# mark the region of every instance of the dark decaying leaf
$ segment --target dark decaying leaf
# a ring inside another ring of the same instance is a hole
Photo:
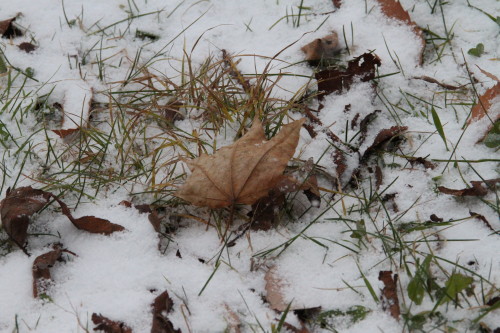
[[[375,78],[377,67],[381,65],[381,60],[374,54],[370,53],[366,53],[348,62],[348,66],[346,70],[338,69],[329,69],[317,72],[315,76],[318,83],[318,99],[323,100],[324,96],[335,92],[340,93],[344,90],[348,90],[356,78],[363,82],[367,82]]]
[[[19,50],[20,49],[26,52],[26,53],[30,53],[34,51],[37,47],[31,43],[27,42],[24,42],[18,45]]]
[[[431,214],[430,216],[430,220],[433,222],[443,222],[443,218],[441,218],[434,214]]]
[[[388,310],[392,317],[399,320],[400,314],[400,310],[398,297],[397,292],[397,283],[398,275],[396,274],[392,275],[392,271],[380,271],[378,279],[383,282],[384,286],[382,290],[382,306],[384,310]]]
[[[52,193],[30,187],[21,187],[7,192],[6,196],[0,203],[0,212],[3,226],[9,237],[27,254],[26,245],[27,232],[30,220],[33,214],[37,213],[48,203],[50,199],[54,199],[60,206],[64,215],[79,229],[94,233],[99,233],[107,235],[111,234],[112,232],[125,230],[122,226],[112,223],[107,220],[91,216],[86,216],[78,218],[74,218],[66,204]]]
[[[364,141],[366,138],[368,130],[368,125],[376,118],[377,114],[381,112],[381,110],[376,110],[367,115],[361,120],[359,128],[360,134],[359,144],[361,145]]]
[[[336,8],[340,8],[342,3],[342,0],[332,0],[333,4]]]
[[[405,159],[413,166],[417,164],[424,166],[424,168],[429,169],[435,169],[436,165],[422,157],[415,157],[405,156]]]
[[[381,168],[379,167],[381,166],[376,165],[375,168],[375,172],[374,170],[376,182],[376,189],[378,190],[381,185],[382,185],[383,181],[383,173]]]
[[[304,181],[300,181],[291,176],[283,176],[274,188],[269,191],[268,195],[260,199],[252,205],[252,210],[248,214],[252,219],[250,229],[255,230],[268,230],[275,226],[277,218],[284,206],[286,194],[302,190],[313,207],[319,207],[321,198],[319,191],[316,175],[312,174],[313,170],[306,171],[309,163],[307,161],[298,173],[300,177]]]
[[[338,36],[336,32],[332,32],[332,33],[321,38],[318,38],[306,45],[301,48],[302,52],[304,52],[307,61],[313,66],[319,64],[320,61],[330,59],[340,52],[341,48],[339,46]]]
[[[152,305],[153,309],[153,319],[152,324],[151,333],[181,333],[180,329],[176,330],[170,320],[168,319],[167,314],[172,311],[173,305],[173,300],[169,296],[168,292],[165,291],[157,297],[156,297]]]
[[[14,23],[16,19],[16,17],[1,21],[0,22],[0,35],[4,38],[14,38],[16,37],[23,36],[23,31],[16,27]]]
[[[470,216],[475,218],[483,222],[486,227],[492,231],[496,232],[495,231],[495,230],[491,225],[487,219],[482,215],[471,211],[469,211]]]
[[[2,224],[4,229],[11,240],[15,243],[27,254],[26,246],[27,232],[31,216],[42,209],[48,202],[51,196],[46,192],[28,187],[21,187],[13,190],[7,190],[6,196],[0,203],[0,211]]]
[[[441,193],[457,196],[485,196],[488,192],[489,189],[494,189],[497,183],[500,183],[500,178],[496,178],[498,179],[493,179],[481,181],[471,181],[471,187],[463,189],[451,189],[443,186],[439,186],[438,189]]]
[[[378,133],[372,144],[367,148],[363,155],[361,159],[363,161],[367,159],[372,153],[378,149],[385,143],[389,141],[395,137],[400,135],[409,128],[406,126],[394,126],[390,128],[382,130]]]
[[[52,279],[51,278],[50,268],[57,262],[55,261],[61,260],[61,256],[63,252],[69,253],[75,255],[75,254],[69,251],[62,248],[61,245],[55,244],[53,250],[43,254],[37,257],[34,261],[32,266],[33,286],[33,295],[36,299],[40,295],[45,294],[46,291]]]
[[[103,331],[107,333],[132,333],[132,329],[130,328],[122,322],[113,321],[106,317],[99,314],[93,313],[91,318],[93,323],[98,326],[94,327],[94,331]]]

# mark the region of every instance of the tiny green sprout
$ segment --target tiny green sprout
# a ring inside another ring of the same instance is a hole
[[[483,53],[484,55],[484,46],[482,43],[478,43],[475,48],[472,48],[468,50],[468,54],[473,55],[471,56],[480,57]]]
[[[34,69],[31,67],[27,67],[25,70],[26,77],[27,75],[29,78],[33,78],[34,76]]]

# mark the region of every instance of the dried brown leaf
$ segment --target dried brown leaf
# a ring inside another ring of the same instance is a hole
[[[91,318],[93,323],[98,326],[94,327],[94,331],[99,331],[97,330],[103,331],[107,333],[132,333],[132,329],[122,322],[110,320],[110,319],[100,314],[93,313]]]
[[[478,68],[484,75],[497,82],[500,82],[500,79],[496,76],[491,73],[484,70],[477,65],[475,66],[478,67]]]
[[[441,218],[434,214],[431,214],[430,216],[430,220],[433,222],[443,222],[443,218]]]
[[[439,186],[438,189],[441,193],[457,196],[484,196],[488,193],[488,189],[495,188],[496,184],[500,182],[500,178],[496,178],[498,179],[494,179],[482,181],[471,181],[471,187],[463,189],[451,189],[443,186]]]
[[[238,315],[226,304],[224,304],[226,311],[227,315],[226,316],[226,321],[228,322],[228,326],[225,331],[225,332],[230,333],[241,333],[241,325],[242,327],[241,321]]]
[[[319,61],[331,58],[333,58],[340,50],[337,32],[332,32],[332,33],[321,38],[317,38],[312,42],[302,47],[301,50],[305,53],[305,57],[308,62],[312,65],[317,64]]]
[[[477,121],[481,119],[488,114],[488,112],[492,105],[492,101],[498,96],[500,95],[500,81],[497,84],[487,90],[483,95],[479,96],[479,102],[473,106],[471,112],[471,117],[469,123]],[[500,116],[500,113],[499,115],[496,116]]]
[[[34,51],[37,47],[33,44],[28,42],[24,42],[18,45],[19,50],[20,49],[26,52],[26,53],[30,53]]]
[[[34,261],[32,266],[33,286],[33,295],[35,299],[40,295],[45,293],[52,279],[50,269],[56,262],[56,261],[61,260],[61,256],[63,252],[69,253],[75,255],[75,254],[67,250],[63,249],[60,245],[56,244],[53,248],[53,250],[43,254],[37,257]]]
[[[493,228],[489,222],[483,215],[470,211],[469,212],[470,216],[475,218],[483,222],[484,225],[489,229],[494,232],[496,232],[494,228]]]
[[[362,160],[366,160],[370,154],[371,154],[376,150],[380,148],[383,144],[389,141],[395,137],[400,135],[409,128],[406,126],[394,126],[388,129],[384,129],[379,132],[371,145],[366,150],[363,155]]]
[[[340,8],[342,3],[342,0],[332,0],[333,4],[336,8]]]
[[[283,287],[283,282],[281,278],[278,274],[276,266],[272,266],[266,273],[264,278],[266,282],[265,288],[266,292],[266,299],[272,309],[282,312],[286,310],[288,306],[288,304],[285,300],[282,289]]]
[[[30,220],[33,214],[34,214],[41,210],[48,202],[51,196],[46,192],[28,187],[21,187],[10,191],[8,190],[5,198],[0,203],[0,210],[2,225],[9,237],[27,254],[26,246],[27,232]]]
[[[0,21],[0,35],[4,38],[13,38],[21,36],[23,36],[23,31],[16,27],[14,23],[16,19],[16,17],[11,18],[6,20]]]
[[[152,305],[153,309],[153,319],[152,324],[151,333],[181,333],[180,329],[176,330],[170,320],[168,319],[167,314],[172,311],[173,305],[174,304],[167,291],[164,291],[163,293],[156,297]]]
[[[6,196],[0,203],[0,214],[3,226],[10,238],[27,254],[26,245],[27,232],[30,220],[33,214],[37,213],[48,203],[50,199],[54,199],[60,206],[64,215],[79,229],[94,233],[99,233],[108,235],[113,232],[125,230],[122,226],[112,223],[107,220],[91,216],[86,216],[78,218],[74,218],[66,204],[52,193],[30,187],[21,187],[7,192]]]
[[[232,145],[221,148],[213,155],[202,155],[188,163],[192,172],[184,185],[174,194],[177,196],[195,205],[213,208],[220,208],[238,204],[253,204],[259,199],[267,195],[270,189],[274,188],[281,179],[282,174],[289,160],[293,155],[298,142],[300,129],[305,119],[298,120],[282,127],[281,131],[274,137],[267,141],[260,121],[256,119],[250,130],[242,137]]]
[[[367,82],[375,78],[376,71],[377,67],[381,65],[380,59],[375,55],[371,53],[366,53],[348,62],[348,66],[346,70],[336,69],[329,69],[317,72],[315,76],[318,83],[318,99],[323,100],[324,96],[335,92],[340,93],[344,90],[348,90],[356,78],[363,82]]]
[[[400,310],[398,297],[397,292],[397,283],[398,275],[396,274],[392,275],[392,271],[380,271],[378,279],[384,283],[384,287],[382,290],[382,306],[384,310],[388,310],[392,317],[399,321],[400,315]]]
[[[425,48],[426,43],[422,31],[415,22],[412,21],[410,16],[408,12],[402,7],[400,2],[395,0],[377,0],[381,6],[382,11],[387,17],[395,19],[401,22],[410,27],[416,36],[420,41],[421,45],[421,49],[419,59],[419,63],[422,64],[423,60],[423,52]]]
[[[413,167],[415,164],[419,164],[422,165],[427,169],[435,169],[436,165],[422,157],[413,157],[405,156],[405,158]]]

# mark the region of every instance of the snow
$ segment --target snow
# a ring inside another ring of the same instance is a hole
[[[75,210],[74,217],[93,215],[121,225],[127,230],[107,237],[78,230],[52,206],[36,215],[37,227],[29,230],[46,235],[29,237],[30,258],[16,248],[0,257],[0,331],[73,332],[92,331],[91,314],[98,313],[126,324],[136,332],[149,332],[152,318],[151,305],[157,295],[167,289],[175,305],[168,319],[183,332],[223,332],[228,326],[228,309],[237,314],[244,332],[269,331],[281,318],[264,300],[266,271],[274,265],[283,281],[283,296],[296,307],[345,310],[359,304],[371,310],[365,319],[353,324],[341,319],[339,332],[404,331],[404,321],[396,321],[374,301],[364,281],[363,274],[379,295],[383,285],[377,278],[380,270],[394,270],[407,285],[409,279],[396,250],[388,260],[385,245],[373,235],[381,232],[391,236],[390,223],[426,222],[433,213],[451,225],[404,235],[416,250],[434,254],[449,261],[439,263],[451,272],[459,264],[474,273],[477,294],[481,288],[480,275],[492,283],[484,285],[489,297],[497,296],[500,282],[499,239],[481,220],[470,218],[469,210],[484,216],[495,230],[499,230],[498,195],[490,192],[485,198],[457,197],[438,193],[437,186],[461,189],[473,180],[499,178],[498,151],[477,143],[488,124],[486,117],[463,130],[474,100],[467,68],[477,81],[474,86],[479,96],[496,83],[478,68],[499,76],[500,43],[499,26],[480,11],[468,6],[466,0],[457,0],[444,4],[445,30],[439,5],[432,14],[428,1],[400,0],[416,24],[442,37],[449,31],[453,36],[439,61],[433,48],[427,45],[423,66],[419,66],[420,42],[410,28],[384,16],[375,0],[349,0],[336,10],[330,1],[306,0],[299,27],[283,17],[293,9],[296,15],[301,1],[161,0],[111,1],[0,0],[0,21],[21,14],[15,22],[28,33],[13,40],[0,39],[0,49],[13,66],[23,71],[32,67],[36,81],[20,75],[13,81],[7,74],[0,77],[0,93],[13,86],[11,93],[0,97],[0,121],[19,145],[8,139],[0,147],[0,198],[4,198],[8,187],[32,186],[38,189],[49,184],[45,171],[69,177],[56,179],[61,190],[80,184],[71,173],[76,160],[84,157],[50,130],[88,127],[91,118],[100,132],[109,135],[111,128],[106,107],[112,97],[119,101],[121,92],[140,88],[140,84],[128,81],[146,74],[141,67],[160,77],[169,77],[179,85],[183,59],[188,55],[196,69],[210,56],[220,61],[222,48],[237,58],[239,71],[248,74],[263,73],[284,74],[270,96],[288,101],[300,90],[315,89],[313,69],[305,63],[301,47],[336,30],[341,48],[349,47],[350,54],[342,53],[345,62],[370,50],[380,57],[382,65],[376,75],[381,76],[377,90],[368,82],[355,82],[349,91],[326,96],[318,116],[325,127],[342,139],[355,137],[357,130],[349,130],[353,115],[359,114],[361,119],[376,110],[380,110],[359,152],[364,153],[380,130],[396,125],[408,126],[404,154],[434,160],[471,160],[492,159],[497,161],[481,163],[437,163],[435,170],[409,164],[398,151],[393,155],[384,155],[383,182],[384,195],[393,193],[399,210],[375,211],[374,207],[360,207],[367,188],[356,189],[326,205],[327,191],[318,208],[298,194],[293,220],[269,231],[253,231],[240,238],[233,247],[223,248],[216,229],[185,216],[193,215],[212,222],[219,217],[200,207],[167,212],[166,220],[181,220],[179,227],[159,251],[159,238],[145,214],[117,204],[124,199],[149,204],[159,198],[151,193],[151,185],[170,186],[168,163],[177,158],[190,158],[184,150],[173,148],[160,127],[152,126],[143,132],[113,127],[113,135],[135,134],[152,137],[142,146],[86,146],[88,154],[110,154],[102,169],[120,170],[123,155],[144,156],[136,162],[159,165],[156,183],[142,178],[120,185],[103,183],[95,198],[85,196],[76,206],[78,194],[63,198]],[[213,148],[199,144],[203,139],[219,148],[232,143],[239,124],[211,137],[201,130],[200,110],[182,109],[187,119],[175,121],[176,128],[201,140],[179,138],[188,150],[197,154]],[[51,269],[53,282],[48,291],[49,299],[33,299],[31,267],[35,257],[49,251],[52,242],[60,242],[77,256],[67,255]],[[318,135],[313,139],[303,128],[295,156],[303,160],[312,157],[329,175],[338,176],[329,137],[317,125]],[[467,330],[470,323],[461,319],[479,316],[478,304],[472,298],[460,309],[441,310],[459,332]],[[451,85],[468,85],[469,92],[443,93],[444,89],[417,78],[426,75]],[[472,1],[468,2],[495,16],[500,15],[500,2],[495,0]],[[64,115],[34,108],[37,100],[47,99],[47,106],[59,101],[64,107]],[[360,218],[365,219],[367,237],[361,242],[349,236]],[[430,102],[441,119],[447,142],[447,148],[432,121]],[[410,309],[413,314],[431,310],[435,305],[427,296],[422,304]],[[500,321],[498,310],[481,319],[494,330]],[[477,58],[466,51],[483,42],[486,54]],[[278,256],[283,247],[262,258],[259,254],[288,242],[293,237],[297,238]],[[358,155],[346,156],[348,176],[357,166]],[[90,98],[104,105],[105,112],[91,114]],[[23,42],[32,42],[38,48],[29,54],[16,47]],[[135,37],[137,29],[160,37],[155,41]],[[329,180],[319,178],[321,188],[336,191]],[[149,149],[163,144],[165,150],[152,158]],[[399,296],[404,312],[411,303],[406,294]],[[441,286],[447,281],[442,271],[433,271]],[[500,98],[493,100],[492,115],[500,112]],[[187,168],[180,163],[171,175],[181,176]],[[289,312],[287,322],[300,326],[297,316]],[[24,95],[12,98],[13,92],[22,88]],[[344,213],[343,208],[353,206],[360,210]],[[61,157],[59,163],[47,163],[56,155]],[[295,119],[302,117],[297,110],[289,113]],[[97,189],[85,188],[93,196]],[[360,214],[364,209],[373,219]],[[402,165],[391,169],[389,163]],[[349,103],[352,110],[343,112]]]

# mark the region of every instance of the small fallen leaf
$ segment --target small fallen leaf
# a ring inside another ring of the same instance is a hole
[[[493,99],[500,95],[500,81],[497,84],[487,90],[484,94],[479,97],[478,103],[473,106],[471,112],[471,118],[468,122],[476,121],[484,117],[487,113],[490,108],[491,108]]]
[[[103,331],[107,333],[132,333],[132,329],[122,322],[110,320],[110,319],[100,314],[93,313],[91,318],[93,323],[98,326],[94,327],[94,331],[99,331],[97,330]]]
[[[430,216],[430,220],[433,222],[442,222],[444,221],[443,218],[441,218],[434,214],[431,214]]]
[[[61,256],[63,252],[69,253],[75,255],[75,254],[67,250],[63,249],[60,245],[56,244],[53,248],[53,250],[43,254],[37,257],[34,261],[32,266],[33,286],[33,293],[34,299],[45,293],[52,279],[51,277],[50,268],[57,262],[55,261],[61,260]]]
[[[302,47],[301,50],[305,53],[305,57],[308,62],[312,65],[318,64],[318,62],[332,58],[340,52],[338,37],[337,32],[332,32],[332,33],[321,38],[317,38],[312,42]]]
[[[380,59],[375,55],[371,53],[366,53],[348,62],[347,70],[337,69],[329,69],[317,72],[315,76],[318,83],[318,99],[323,100],[324,96],[335,92],[339,93],[350,88],[356,77],[363,82],[367,82],[375,78],[376,68],[381,65]]]
[[[429,169],[435,169],[436,165],[422,157],[414,157],[406,156],[404,157],[413,167],[415,164],[419,164],[424,166],[424,168]]]
[[[419,40],[421,45],[421,49],[419,57],[419,64],[421,65],[423,62],[423,54],[425,47],[426,43],[422,31],[415,22],[412,21],[410,16],[408,12],[402,7],[400,2],[395,0],[376,0],[379,2],[382,11],[387,17],[398,20],[411,28],[413,32]]]
[[[152,324],[151,333],[181,333],[180,329],[176,330],[170,320],[168,319],[167,314],[172,311],[173,305],[173,300],[169,296],[168,292],[164,291],[163,293],[156,297],[152,305],[153,309],[153,319]]]
[[[498,233],[500,232],[495,231],[495,230],[491,225],[487,219],[482,215],[471,211],[469,211],[470,216],[475,218],[483,222],[484,225],[489,229],[494,232]]]
[[[298,120],[282,127],[281,131],[267,142],[260,120],[255,119],[251,129],[242,137],[232,145],[221,148],[213,155],[202,155],[196,159],[187,162],[192,172],[184,184],[175,194],[177,196],[197,206],[204,206],[212,208],[222,208],[237,204],[253,204],[259,199],[267,195],[270,189],[274,188],[281,179],[284,170],[288,162],[293,155],[298,142],[300,129],[305,119]]]
[[[393,126],[393,127],[386,129],[381,130],[377,135],[374,140],[372,144],[366,149],[361,159],[363,161],[367,159],[373,152],[379,149],[382,145],[405,132],[409,128],[406,126]]]
[[[488,193],[488,189],[494,189],[497,183],[500,183],[500,178],[488,180],[480,181],[471,181],[471,187],[463,189],[450,189],[443,186],[439,186],[438,189],[441,193],[457,196],[484,196]]]
[[[400,315],[400,310],[398,297],[397,292],[397,283],[398,275],[396,274],[392,275],[392,271],[380,271],[378,279],[384,283],[384,287],[382,290],[382,306],[384,310],[388,310],[392,317],[399,321]]]
[[[0,214],[3,226],[9,237],[27,254],[26,245],[27,231],[31,217],[49,203],[49,199],[54,199],[60,206],[64,215],[79,229],[94,233],[99,233],[107,235],[111,234],[112,232],[125,230],[122,226],[112,223],[107,220],[91,216],[86,216],[78,218],[74,218],[66,204],[52,193],[30,187],[21,187],[13,190],[7,191],[6,196],[0,203]]]
[[[282,290],[284,283],[282,279],[278,274],[276,266],[272,266],[266,273],[264,278],[266,282],[265,286],[266,294],[266,299],[272,309],[281,312],[285,311],[288,307],[289,304],[285,301],[285,297]],[[292,310],[293,308],[288,309]]]
[[[37,47],[31,43],[27,42],[24,42],[18,45],[19,50],[20,49],[26,52],[26,53],[30,53],[34,51]]]
[[[0,22],[0,35],[4,38],[14,38],[16,37],[23,36],[23,31],[16,27],[14,23],[16,19],[16,17],[1,21]]]

